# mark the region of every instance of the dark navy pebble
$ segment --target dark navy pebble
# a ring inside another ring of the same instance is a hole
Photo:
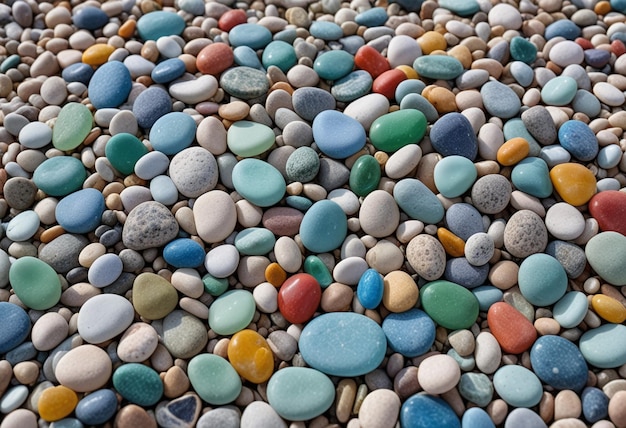
[[[433,148],[443,156],[457,155],[465,157],[473,161],[476,157],[478,150],[477,140],[472,127],[468,119],[460,113],[452,112],[441,117],[432,127],[430,133],[430,137]]]
[[[611,53],[609,51],[601,49],[586,49],[584,53],[585,62],[590,66],[599,69],[605,66],[609,61],[611,57]]]
[[[170,96],[164,89],[153,86],[140,93],[133,104],[132,110],[139,126],[145,129],[151,128],[158,119],[172,111],[172,104]]]
[[[92,31],[101,28],[109,22],[109,17],[102,9],[92,6],[85,6],[78,9],[72,18],[73,24],[80,29],[84,29]]]
[[[79,82],[88,85],[90,80],[94,73],[93,68],[89,65],[81,62],[72,64],[65,68],[62,72],[62,77],[67,83],[74,82]]]

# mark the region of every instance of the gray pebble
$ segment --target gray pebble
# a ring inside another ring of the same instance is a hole
[[[123,266],[123,270],[126,272],[131,272],[138,273],[142,270],[145,265],[145,262],[142,256],[139,252],[129,249],[123,249],[119,254],[120,259],[122,260]]]
[[[320,164],[317,181],[322,187],[329,192],[342,186],[348,182],[350,174],[350,170],[342,163],[332,159],[325,157],[320,160]]]
[[[521,107],[521,101],[515,92],[508,86],[496,81],[490,81],[483,85],[480,91],[485,109],[492,115],[504,119],[512,118],[517,115]]]
[[[284,144],[298,148],[299,147],[310,146],[313,141],[313,135],[311,126],[304,122],[300,121],[296,121],[287,124],[284,128],[282,134]]]
[[[521,118],[526,128],[529,132],[540,144],[545,145],[553,144],[557,138],[557,133],[555,124],[549,111],[543,106],[534,106],[522,113]]]
[[[486,264],[492,257],[494,253],[494,240],[486,233],[476,233],[467,240],[465,246],[465,257],[469,263],[475,266],[481,266]]]
[[[239,410],[233,407],[225,406],[208,411],[202,415],[196,424],[196,428],[211,428],[215,427],[228,428],[240,428],[240,414]]]
[[[64,274],[76,267],[80,266],[78,259],[80,252],[88,245],[89,241],[84,236],[67,233],[59,236],[48,243],[43,248],[39,253],[39,258],[53,268],[56,272]]]
[[[336,105],[335,99],[330,92],[314,87],[297,88],[292,95],[292,102],[295,112],[302,118],[309,121],[313,121],[316,116],[321,112],[325,110],[334,110]]]
[[[523,258],[536,253],[543,252],[548,242],[548,235],[547,230],[543,221],[537,214],[529,210],[520,210],[512,215],[508,221],[504,231],[504,244],[507,251],[514,257]]]
[[[392,381],[384,370],[380,369],[377,369],[371,372],[370,372],[365,375],[364,379],[370,391],[378,389],[393,389],[393,385]]]
[[[136,275],[128,272],[122,272],[119,276],[114,282],[107,286],[102,289],[104,293],[115,294],[123,296],[132,288]]]
[[[219,177],[218,167],[215,157],[207,150],[201,147],[191,147],[183,150],[174,156],[169,167],[169,175],[179,192],[185,196],[191,198],[195,198],[215,188]]]
[[[512,187],[508,179],[499,174],[488,174],[477,180],[472,187],[471,193],[472,203],[481,213],[488,214],[495,214],[504,210],[509,203],[512,191]]]
[[[484,264],[480,266],[475,266],[469,263],[465,257],[460,257],[458,258],[452,258],[447,261],[444,273],[444,276],[447,280],[471,289],[485,284],[489,273],[489,264]]]
[[[166,316],[163,321],[163,343],[173,356],[177,358],[190,358],[198,354],[205,346],[208,340],[208,335],[207,330],[202,321],[190,314],[182,310],[175,310]]]
[[[128,248],[139,251],[149,248],[160,247],[177,237],[179,229],[178,223],[170,211],[163,205],[154,201],[146,201],[138,205],[128,214],[122,234],[122,238],[124,245]]]
[[[281,330],[276,330],[269,334],[267,341],[269,346],[274,354],[282,361],[290,361],[296,353],[298,346],[296,339],[285,331]]]
[[[569,278],[578,278],[583,272],[586,265],[586,258],[584,250],[578,246],[572,243],[558,240],[553,240],[547,246],[545,252],[558,260],[565,270]]]
[[[37,187],[32,180],[22,177],[13,177],[6,181],[3,189],[4,197],[9,207],[19,210],[24,210],[30,208],[35,201],[35,198],[38,190]]]
[[[320,167],[320,161],[317,153],[309,147],[300,147],[291,154],[287,160],[285,167],[286,174],[289,181],[294,182],[308,182],[314,179],[318,172]]]

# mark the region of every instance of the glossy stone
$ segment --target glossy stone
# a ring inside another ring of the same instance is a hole
[[[260,159],[247,158],[238,162],[233,169],[232,174],[233,185],[239,194],[255,205],[262,207],[272,206],[282,199],[286,189],[286,183],[281,173],[272,165]]]
[[[370,155],[363,155],[356,160],[350,172],[350,177],[349,184],[352,191],[359,196],[364,196],[377,189],[381,176],[381,169],[377,159]]]
[[[460,329],[469,328],[476,320],[479,308],[477,299],[469,290],[457,284],[443,280],[438,280],[426,284],[420,291],[422,306],[425,312],[440,326],[450,329]]]
[[[275,143],[275,136],[272,129],[262,124],[244,120],[234,122],[229,128],[227,134],[227,143],[230,150],[239,157],[251,157],[259,155],[269,149]]]
[[[305,214],[299,228],[300,237],[304,246],[310,251],[320,253],[333,250],[339,247],[343,242],[347,233],[347,217],[339,205],[334,202],[327,200],[322,200],[315,203]]]
[[[323,289],[327,287],[333,282],[332,276],[328,268],[324,263],[318,256],[314,255],[310,255],[305,258],[303,265],[304,272],[309,274],[315,278]],[[382,290],[381,292],[381,300],[382,298]]]
[[[576,391],[581,391],[586,384],[588,368],[586,362],[577,346],[568,340],[558,336],[546,335],[537,339],[530,351],[530,359],[533,370],[543,382],[557,389],[564,389]]]
[[[626,285],[626,269],[620,256],[626,248],[626,237],[618,232],[602,232],[596,235],[589,240],[585,248],[585,254],[589,263],[596,273],[597,273],[606,281],[617,286]]]
[[[327,51],[317,57],[313,65],[313,69],[319,76],[322,79],[334,81],[344,77],[353,70],[354,64],[354,56],[343,50],[330,50],[332,51]]]
[[[382,328],[391,349],[409,358],[417,357],[429,351],[435,340],[435,325],[430,317],[423,311],[416,309],[411,309],[405,312],[389,314],[382,323]]]
[[[212,405],[221,405],[229,403],[235,400],[240,394],[242,387],[241,379],[238,374],[229,362],[222,357],[212,354],[200,354],[190,360],[187,369],[189,380],[193,388],[200,397],[203,400]]]
[[[113,374],[112,379],[113,385],[120,395],[132,403],[142,406],[150,406],[156,404],[161,398],[163,394],[163,383],[156,371],[145,365],[138,363],[127,363],[118,367]]]
[[[608,190],[597,193],[591,199],[588,206],[589,212],[598,222],[599,227],[603,231],[614,231],[626,236],[626,193],[620,191]]]
[[[487,319],[491,332],[495,337],[503,350],[508,353],[519,354],[529,349],[535,341],[537,337],[537,333],[533,325],[525,316],[512,306],[504,302],[499,302],[494,304],[490,307],[487,315]]]
[[[100,389],[89,394],[82,398],[78,403],[75,410],[78,419],[85,424],[90,425],[95,425],[102,424],[111,419],[115,414],[117,410],[117,398],[114,391],[110,389]]]
[[[299,273],[288,278],[281,286],[278,295],[278,307],[281,313],[286,320],[295,324],[304,323],[311,319],[313,315],[317,310],[321,299],[321,287],[314,277],[305,273]]]
[[[52,141],[54,146],[60,150],[65,151],[73,150],[81,144],[87,136],[91,130],[93,125],[93,118],[92,114],[86,106],[80,103],[68,103],[62,108],[57,117],[52,134]]]
[[[255,307],[255,302],[251,292],[244,290],[231,290],[224,293],[217,299],[213,303],[209,312],[209,325],[212,330],[221,335],[228,335],[233,334],[243,329],[250,324],[254,315]]]
[[[42,392],[37,403],[37,409],[41,418],[47,421],[52,422],[62,419],[73,412],[78,402],[77,394],[71,389],[61,385],[46,389]]]
[[[252,330],[243,330],[234,334],[229,342],[227,351],[229,361],[241,377],[251,382],[258,384],[267,381],[274,371],[274,356],[269,346],[263,336]]]
[[[463,66],[459,60],[451,56],[441,55],[425,55],[417,58],[413,64],[413,67],[417,72],[420,77],[425,77],[431,79],[435,79],[451,80],[457,78],[463,71]]]
[[[435,428],[460,428],[461,426],[459,419],[451,407],[441,398],[425,394],[415,394],[406,400],[403,404],[400,411],[400,420],[401,426],[408,428],[424,428],[428,427]]]
[[[388,152],[393,152],[407,145],[420,143],[425,133],[427,124],[425,115],[420,111],[412,109],[400,110],[382,116],[375,120],[370,127],[369,136],[372,143],[377,149]]]
[[[521,293],[529,302],[536,306],[547,306],[555,303],[565,294],[568,284],[568,279],[565,271],[559,261],[553,257],[546,254],[531,254],[521,263],[518,275],[518,280]]]
[[[28,256],[24,256],[12,263],[9,272],[9,280],[14,292],[23,304],[31,309],[40,310],[48,309],[57,304],[61,296],[61,284],[56,272],[46,263],[34,257]]]
[[[626,325],[608,323],[589,330],[582,335],[579,341],[579,348],[586,361],[591,365],[600,368],[616,368],[626,363]]]
[[[477,171],[472,161],[467,158],[462,156],[452,155],[444,158],[435,165],[434,172],[434,181],[438,191],[444,196],[448,198],[454,198],[459,196],[466,192],[473,184],[477,177]]]
[[[182,17],[175,13],[171,12],[157,10],[141,16],[141,17],[137,22],[137,31],[140,37],[145,40],[156,40],[162,36],[180,35],[185,27],[185,23]]]
[[[582,164],[572,163],[564,163],[553,167],[550,171],[550,178],[555,190],[564,201],[575,206],[579,206],[587,203],[596,192],[596,182],[594,174]]]
[[[382,275],[374,269],[368,269],[362,274],[357,286],[357,296],[361,305],[367,309],[374,309],[381,303],[383,296],[384,284]]]

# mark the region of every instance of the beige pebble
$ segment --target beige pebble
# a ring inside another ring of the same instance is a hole
[[[204,286],[201,278],[197,270],[190,268],[182,268],[177,270],[172,274],[171,281],[172,285],[180,292],[186,296],[193,298],[198,298],[204,293]]]
[[[476,337],[475,348],[475,355],[476,365],[479,370],[486,374],[494,373],[498,368],[501,362],[502,352],[499,344],[493,335],[489,332],[483,331]]]
[[[535,320],[534,325],[537,331],[541,335],[557,335],[560,331],[560,326],[558,322],[552,318],[543,317],[545,318],[539,318]]]
[[[515,262],[505,260],[497,263],[491,268],[488,277],[490,282],[496,287],[502,290],[506,290],[514,286],[517,282],[519,267]]]
[[[400,211],[392,195],[385,191],[381,190],[375,190],[366,196],[362,203],[359,213],[359,219],[362,230],[367,234],[380,238],[388,236],[394,233],[399,223],[400,215]]]
[[[376,245],[367,251],[365,258],[369,267],[377,270],[380,274],[385,275],[392,271],[401,269],[404,263],[404,255],[398,246],[386,239],[382,239],[376,243]]]
[[[118,428],[134,428],[138,427],[147,428],[157,428],[157,424],[155,418],[152,416],[145,410],[139,406],[134,404],[128,404],[119,410],[115,418],[115,426]]]
[[[620,391],[611,398],[609,402],[608,411],[610,420],[615,424],[616,428],[626,428],[626,391]]]
[[[78,260],[81,266],[88,268],[92,265],[95,260],[106,253],[106,247],[98,242],[93,243],[89,244],[80,251]]]
[[[357,390],[356,382],[352,379],[342,379],[339,383],[336,390],[336,415],[339,422],[343,423],[347,422],[351,415],[356,396]]]
[[[421,234],[411,239],[406,249],[406,257],[411,266],[415,271],[419,275],[426,280],[431,281],[438,279],[443,275],[445,269],[446,259],[445,251],[442,245],[437,239],[430,235],[425,234]]]
[[[0,360],[0,395],[4,395],[4,393],[9,385],[13,375],[13,369],[10,363],[6,360]]]
[[[102,290],[86,282],[80,282],[69,287],[65,290],[62,293],[60,301],[63,305],[71,307],[80,307],[91,297],[101,294]]]
[[[0,424],[0,428],[12,428],[16,427],[25,428],[38,428],[37,415],[33,411],[21,408],[8,413]]]
[[[250,111],[250,108],[248,104],[242,101],[233,101],[227,104],[222,104],[218,109],[218,114],[223,118],[230,121],[237,121],[245,119],[248,115]]]
[[[362,428],[393,428],[396,424],[398,417],[401,404],[399,397],[395,392],[385,389],[378,389],[369,393],[363,401],[358,414],[360,424]]]
[[[196,136],[199,145],[203,147],[216,156],[224,153],[227,148],[227,132],[222,122],[218,119],[212,116],[210,116],[203,119],[198,126]]]
[[[131,325],[124,333],[120,339],[117,348],[118,357],[125,362],[130,362],[139,363],[148,360],[157,347],[159,338],[157,332],[150,324],[139,322]]]
[[[203,194],[197,198],[193,207],[194,218],[199,237],[208,243],[216,243],[222,241],[234,231],[237,221],[235,204],[230,196],[226,192],[219,190],[213,190]]]
[[[393,271],[384,276],[383,304],[386,309],[392,312],[404,312],[414,307],[418,301],[419,290],[416,283],[410,275],[403,271]]]
[[[277,262],[287,273],[295,273],[301,268],[303,259],[299,246],[293,239],[287,236],[281,236],[276,242],[274,248],[274,253]]]
[[[164,389],[164,395],[169,398],[176,398],[181,396],[189,390],[190,384],[189,378],[181,367],[177,366],[171,366],[162,377]]]
[[[604,385],[602,387],[603,392],[610,398],[620,391],[626,391],[626,379],[614,379],[609,381]]]
[[[510,204],[517,210],[521,210],[524,209],[529,210],[534,212],[541,217],[545,217],[546,213],[546,209],[538,198],[525,193],[518,190],[514,190],[511,194]]]
[[[541,398],[539,405],[539,410],[538,414],[544,421],[548,422],[554,420],[554,413],[555,407],[554,396],[549,392],[544,391]]]
[[[564,418],[566,419],[562,419],[555,421],[552,425],[551,423],[550,428],[586,428],[587,426],[582,420],[574,418]]]
[[[61,385],[65,386],[77,392],[88,392],[96,390],[104,386],[110,379],[112,372],[112,363],[107,353],[101,348],[94,345],[86,344],[74,348],[65,354],[58,362],[55,369],[55,375]]]
[[[554,402],[554,418],[555,420],[571,418],[578,418],[582,412],[582,404],[580,398],[574,391],[568,390],[561,390],[556,396]]]
[[[267,257],[261,256],[246,256],[241,258],[240,262],[237,269],[237,277],[242,284],[247,287],[253,287],[265,281],[265,270],[270,263],[270,261]]]
[[[150,364],[156,371],[160,372],[164,372],[168,370],[174,363],[173,358],[167,349],[164,345],[159,343],[150,358]]]
[[[47,351],[51,350],[61,343],[68,335],[69,327],[68,323],[63,316],[55,312],[48,312],[40,317],[33,326],[31,333],[31,340],[36,350],[43,351]]]
[[[459,365],[453,358],[445,354],[436,354],[428,357],[421,362],[418,368],[418,381],[421,387],[429,394],[441,394],[450,390],[456,386],[460,379],[461,374]]]
[[[387,177],[394,179],[399,179],[408,176],[417,166],[422,156],[422,150],[420,146],[416,144],[410,144],[401,148],[390,156],[384,166]]]
[[[471,331],[463,329],[464,330],[458,330],[453,332],[448,335],[448,340],[450,344],[454,349],[460,356],[467,356],[471,355],[474,351],[475,347],[475,340],[474,336]]]
[[[43,83],[40,90],[41,95],[43,99],[47,104],[52,105],[60,105],[64,102],[67,97],[67,90],[65,81],[61,77],[53,76],[46,79]]]
[[[496,399],[489,404],[486,409],[494,424],[499,425],[503,423],[508,413],[508,406],[504,400],[500,399]]]
[[[40,366],[36,362],[32,361],[22,361],[24,362],[17,363],[13,369],[13,373],[17,381],[21,384],[26,385],[30,385],[34,384],[37,380],[39,375]]]
[[[424,229],[424,223],[418,220],[408,220],[399,224],[399,225],[396,231],[396,237],[402,244],[406,244],[411,241],[414,237],[422,233]]]
[[[179,301],[179,306],[184,310],[190,313],[200,319],[207,320],[209,315],[209,309],[206,304],[198,300],[188,297],[182,297]]]
[[[349,311],[354,295],[354,291],[349,285],[336,282],[331,284],[323,291],[320,306],[326,312],[332,312]]]

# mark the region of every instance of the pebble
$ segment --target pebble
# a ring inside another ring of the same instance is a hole
[[[205,401],[210,404],[217,405],[227,404],[235,400],[240,393],[242,388],[241,379],[233,367],[229,364],[227,360],[214,354],[210,354],[202,353],[192,358],[189,362],[187,371],[191,384],[199,396]]]
[[[508,365],[502,367],[495,372],[493,379],[494,389],[499,394],[502,399],[512,406],[529,408],[538,404],[542,396],[542,390],[541,383],[538,377],[531,371],[522,366],[514,365]]]
[[[114,294],[101,294],[92,297],[82,306],[79,312],[77,327],[80,335],[86,342],[97,344],[113,338],[128,328],[132,322],[134,315],[134,310],[132,304],[122,297]],[[107,322],[102,322],[102,320],[107,320]]]
[[[587,362],[595,367],[604,368],[613,368],[621,366],[626,360],[626,354],[623,347],[624,337],[624,325],[609,323],[589,330],[582,335],[579,342],[580,351]]]
[[[247,158],[238,162],[233,169],[232,174],[233,185],[239,194],[255,205],[262,207],[272,206],[282,198],[286,189],[286,183],[280,171],[270,164],[259,159]]]
[[[453,358],[447,355],[440,354],[428,357],[423,360],[420,365],[420,369],[418,372],[418,380],[425,392],[434,395],[442,394],[454,388],[459,382],[461,375],[459,366]]]
[[[626,230],[625,226],[618,214],[623,210],[626,205],[626,199],[622,193],[623,192],[609,190],[600,192],[593,196],[589,203],[589,212],[598,222],[599,227],[603,231],[612,231],[621,233],[623,235]]]
[[[565,294],[568,283],[567,275],[564,269],[557,259],[551,256],[539,253],[530,255],[521,263],[518,275],[519,288],[523,296],[532,304],[538,306],[547,306],[555,303]]]
[[[105,208],[105,201],[101,193],[95,189],[82,189],[71,194],[62,199],[56,206],[55,211],[55,216],[58,222],[67,232],[80,234],[92,231],[100,224],[102,215]]]
[[[470,327],[476,320],[478,313],[478,302],[475,296],[467,289],[455,283],[444,280],[436,280],[425,285],[420,291],[422,306],[425,312],[438,324],[443,327],[451,329],[461,329]],[[451,301],[455,302],[454,309],[452,309],[446,304]]]
[[[423,113],[418,110],[407,109],[405,110],[400,110],[378,117],[372,124],[369,131],[370,140],[377,149],[389,152],[394,152],[401,148],[410,144],[416,144],[420,142],[425,134],[427,122]]]
[[[446,427],[454,427],[459,428],[461,425],[458,417],[448,403],[442,399],[428,394],[415,394],[408,398],[402,405],[400,412],[400,422],[402,426],[416,428],[421,426],[425,423],[432,424],[433,427],[441,428]]]
[[[24,256],[12,263],[9,270],[9,280],[15,294],[26,307],[36,310],[45,310],[50,308],[59,302],[61,295],[61,283],[55,271],[49,265],[37,258],[30,256]]]
[[[99,67],[93,75],[89,82],[88,89],[90,101],[97,109],[118,107],[125,102],[128,97],[131,90],[132,82],[130,73],[123,63],[116,61],[112,61],[106,63]]]
[[[241,416],[241,426],[239,423],[239,417],[234,410],[236,419],[232,421],[232,427],[250,427],[273,426],[283,428],[287,426],[284,421],[272,406],[262,401],[254,401],[248,405]],[[225,421],[219,420],[219,426],[231,427]],[[217,409],[214,411],[223,409]]]
[[[133,306],[135,311],[143,317],[150,320],[154,320],[163,318],[176,308],[178,301],[178,297],[176,289],[171,284],[171,283],[162,277],[153,273],[146,272],[139,275],[135,278],[133,285]]]
[[[435,338],[435,325],[430,318],[423,311],[416,309],[411,309],[401,313],[390,314],[383,322],[382,327],[391,348],[396,352],[410,358],[425,354],[430,349],[434,342]],[[405,334],[408,331],[415,333],[409,336]]]
[[[162,327],[163,331],[161,335],[163,343],[171,355],[177,358],[189,358],[198,354],[201,350],[205,348],[208,338],[204,323],[194,316],[183,310],[174,310],[167,315],[163,320]]]
[[[132,403],[141,406],[151,406],[161,399],[163,392],[163,384],[157,372],[147,366],[137,363],[127,363],[118,367],[114,372],[112,378],[113,385],[122,397]]]
[[[443,116],[435,123],[431,129],[430,134],[431,143],[436,150],[444,156],[456,155],[465,157],[473,161],[476,157],[478,148],[475,134],[471,125],[468,119],[460,113],[452,112]]]
[[[17,347],[27,338],[30,333],[31,328],[30,321],[26,312],[20,307],[11,303],[5,302],[0,302],[0,312],[3,316],[3,319],[7,320],[7,328],[3,329],[0,335],[2,345],[0,347],[0,352],[5,353]]]
[[[618,256],[626,243],[625,236],[617,232],[609,231],[607,232],[602,232],[596,235],[589,240],[585,248],[585,254],[590,265],[603,279],[614,285],[626,285],[626,275],[622,266],[618,261]]]
[[[54,373],[60,384],[65,386],[77,392],[88,392],[95,391],[103,387],[109,382],[112,372],[112,363],[108,355],[103,349],[93,345],[85,344],[74,348],[61,355],[55,367]],[[83,364],[86,360],[90,364]]]
[[[196,125],[193,119],[189,116],[181,112],[171,112],[159,117],[153,124],[150,130],[150,143],[154,149],[162,152],[167,155],[175,155],[190,146],[194,139],[196,131]]]
[[[145,40],[156,40],[164,36],[178,35],[181,34],[185,26],[184,20],[178,15],[171,12],[157,10],[142,16],[137,21],[137,31],[140,37]]]
[[[251,322],[254,315],[255,302],[252,293],[245,290],[230,290],[220,295],[211,306],[211,310],[209,313],[209,327],[218,334],[225,335],[233,334],[243,329]]]
[[[498,342],[501,348],[506,352],[516,354],[522,353],[530,348],[537,338],[537,333],[532,323],[519,311],[514,307],[504,302],[499,302],[492,305],[488,310],[487,318],[491,332]]]

